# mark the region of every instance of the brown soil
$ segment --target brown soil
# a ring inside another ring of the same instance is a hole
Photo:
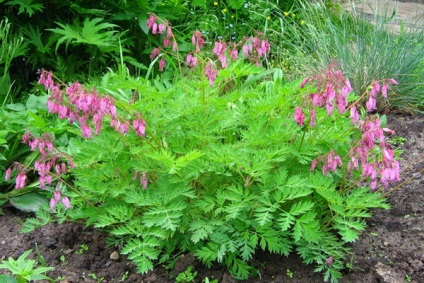
[[[343,283],[359,283],[366,282],[373,283],[386,282],[390,283],[405,282],[423,283],[424,279],[424,162],[423,154],[424,150],[424,115],[409,116],[405,115],[388,114],[388,127],[396,131],[395,136],[406,138],[404,144],[399,146],[403,151],[401,163],[403,183],[387,196],[392,208],[386,211],[378,210],[368,222],[369,228],[362,234],[361,239],[352,245],[352,253],[346,260],[350,268],[344,271]],[[123,256],[115,260],[110,258],[115,251],[112,247],[106,247],[105,240],[106,235],[98,231],[73,223],[68,223],[60,225],[52,223],[28,234],[20,234],[21,222],[28,215],[6,207],[6,215],[0,217],[0,258],[17,257],[28,249],[35,249],[36,243],[48,266],[56,267],[48,275],[60,283],[77,282],[176,282],[175,277],[192,265],[198,273],[195,282],[201,282],[206,276],[210,279],[218,279],[220,283],[237,282],[220,266],[216,266],[211,269],[206,269],[191,255],[185,255],[176,260],[175,267],[169,271],[163,267],[158,267],[147,274],[137,274],[135,266]],[[302,264],[300,259],[294,254],[287,258],[271,254],[259,253],[252,261],[258,269],[258,276],[244,282],[267,282],[308,283],[323,282],[321,274],[313,273],[313,267]],[[89,250],[83,249],[85,244]],[[0,274],[6,271],[0,269]],[[35,252],[31,255],[36,258]]]

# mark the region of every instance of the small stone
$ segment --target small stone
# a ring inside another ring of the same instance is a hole
[[[1,243],[3,246],[6,242],[5,241],[1,241]]]
[[[411,261],[410,262],[410,266],[416,271],[420,270],[424,265],[424,263],[422,261],[418,260],[413,260]]]
[[[110,266],[111,266],[112,262],[111,261],[107,261],[104,265],[105,268],[106,266],[106,268]]]
[[[401,274],[396,273],[393,269],[388,266],[387,266],[380,262],[378,262],[375,267],[376,268],[376,272],[382,281],[380,282],[389,283],[404,283],[404,279]]]
[[[115,261],[117,261],[119,258],[119,254],[115,251],[111,253],[110,258],[111,259]]]
[[[384,241],[383,244],[384,246],[388,246],[390,244],[386,241]]]
[[[55,248],[55,246],[57,242],[58,241],[54,238],[50,238],[50,237],[46,239],[44,243],[47,249],[48,248]]]
[[[67,255],[71,254],[73,251],[73,249],[68,249],[64,251],[64,254]]]

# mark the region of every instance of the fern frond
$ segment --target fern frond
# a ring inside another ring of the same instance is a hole
[[[177,202],[170,203],[166,206],[162,205],[152,207],[144,213],[143,218],[143,223],[148,227],[152,227],[156,226],[168,230],[175,231],[179,225],[177,225],[181,222],[181,218],[184,214],[183,211],[187,206],[187,204],[181,201],[175,201]]]
[[[100,18],[95,18],[91,20],[87,18],[84,20],[82,28],[78,22],[74,22],[73,26],[64,24],[57,22],[55,23],[60,27],[53,29],[47,29],[55,33],[63,36],[58,39],[56,46],[56,51],[62,43],[66,43],[67,48],[71,43],[80,44],[85,44],[94,45],[100,48],[117,46],[118,39],[116,36],[117,31],[113,30],[117,25],[105,22]]]

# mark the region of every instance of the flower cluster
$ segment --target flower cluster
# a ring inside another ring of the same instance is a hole
[[[230,60],[237,60],[239,57],[239,51],[237,47],[241,45],[241,50],[246,58],[257,65],[260,65],[260,59],[269,55],[270,49],[270,45],[268,41],[264,39],[264,35],[259,33],[254,37],[246,37],[238,44],[222,42],[221,40],[214,43],[213,54],[220,63],[221,68],[224,69],[228,66]],[[173,40],[173,45],[172,50],[177,53],[178,47],[169,22],[160,20],[156,15],[151,14],[147,22],[147,26],[152,34],[164,34],[165,29],[167,30],[165,40],[164,38],[163,47],[158,47],[153,49],[150,55],[151,61],[162,55],[162,50],[170,45],[171,39]],[[206,42],[201,32],[197,30],[193,32],[191,41],[195,49],[187,54],[185,60],[186,65],[192,69],[199,63],[198,55]],[[208,60],[205,67],[205,75],[212,86],[218,74],[218,69],[215,63]],[[163,72],[165,64],[165,60],[163,57],[159,62],[159,70]]]
[[[81,126],[82,136],[88,138],[92,138],[92,127],[94,127],[96,136],[100,134],[105,117],[110,121],[110,126],[118,132],[123,135],[127,134],[132,126],[137,136],[145,137],[146,133],[146,121],[141,117],[140,113],[136,113],[132,120],[125,119],[119,116],[113,98],[99,95],[95,90],[89,91],[83,88],[77,81],[64,89],[59,84],[55,84],[53,80],[53,73],[42,70],[38,83],[43,84],[50,93],[47,104],[50,113],[58,114],[60,119],[68,119],[70,123],[78,122]],[[66,172],[65,164],[53,165],[57,159],[54,154],[48,163],[44,162],[46,151],[52,151],[53,146],[50,140],[43,138],[30,140],[28,135],[24,135],[24,142],[29,144],[32,150],[38,147],[43,159],[35,163],[35,169],[40,173],[40,185],[43,189],[45,183],[51,184],[51,176],[50,169],[54,167],[57,177]],[[147,175],[144,173],[141,177],[141,185],[145,190],[147,187]],[[17,180],[17,186],[21,187],[25,180],[26,176],[21,174]],[[56,197],[51,203],[52,208],[61,199]],[[62,202],[68,201],[62,198]]]
[[[62,202],[66,209],[70,209],[71,205],[70,206],[70,201],[68,197],[62,197],[61,192],[57,187],[55,191],[53,194],[53,196],[50,200],[50,209],[53,211],[55,208],[56,204]]]
[[[371,189],[374,190],[377,188],[377,178],[379,177],[381,184],[386,188],[390,182],[395,182],[400,180],[400,171],[399,162],[394,157],[394,152],[389,143],[385,141],[384,133],[392,134],[394,132],[387,128],[382,128],[380,119],[377,117],[367,117],[364,121],[360,121],[359,125],[362,134],[360,143],[358,145],[351,148],[349,154],[350,159],[348,163],[348,170],[357,169],[359,168],[359,163],[361,163],[362,171],[362,177],[371,179]]]
[[[300,87],[303,88],[308,84],[313,83],[316,88],[316,92],[309,94],[310,114],[310,127],[315,126],[316,120],[315,122],[316,112],[315,107],[325,108],[329,116],[330,114],[331,116],[336,105],[340,114],[344,114],[346,111],[348,103],[347,98],[349,94],[353,90],[349,81],[339,69],[336,63],[332,63],[324,70],[311,78],[307,78],[301,83]],[[299,120],[296,116],[296,112],[300,112],[297,108],[295,111],[295,120],[300,126]]]
[[[362,120],[355,106],[356,102],[350,106],[350,117],[352,125],[356,125],[357,129],[361,131],[361,139],[359,143],[351,148],[349,154],[349,161],[347,167],[348,171],[357,170],[362,170],[362,177],[371,179],[371,191],[377,188],[377,179],[386,188],[390,182],[395,182],[400,180],[399,171],[399,163],[394,157],[394,152],[385,140],[384,133],[392,134],[394,132],[389,129],[381,127],[381,120],[377,117],[366,117]],[[347,101],[347,96],[352,90],[349,80],[342,73],[333,62],[328,69],[313,77],[305,79],[299,87],[303,88],[312,81],[317,90],[316,92],[309,94],[306,103],[310,108],[310,127],[315,125],[316,107],[321,107],[327,110],[328,115],[331,115],[335,105],[340,114],[344,114],[348,108]],[[332,150],[330,152],[313,160],[311,164],[311,170],[315,170],[319,161],[323,163],[322,170],[323,174],[327,175],[329,171],[334,172],[337,168],[343,165],[341,157]],[[389,88],[389,84],[398,84],[394,79],[384,80],[382,87],[379,82],[374,82],[370,88],[369,96],[366,108],[368,112],[376,110],[376,96],[379,92],[383,97],[387,97],[387,93]],[[294,120],[299,126],[303,126],[305,117],[300,107],[295,107]]]
[[[32,152],[33,151],[37,150],[41,153],[41,157],[35,161],[34,168],[39,177],[40,188],[44,189],[48,185],[52,185],[53,181],[53,176],[60,178],[59,177],[67,173],[68,167],[73,168],[74,164],[70,158],[55,152],[52,141],[52,136],[49,134],[44,134],[39,138],[33,136],[30,132],[26,132],[22,138],[22,143],[28,144]],[[23,164],[15,162],[12,167],[8,168],[6,171],[6,180],[10,180],[12,171],[17,171],[18,173],[15,180],[15,189],[21,189],[26,186],[28,169]],[[58,189],[60,182],[58,182],[56,186],[56,191],[50,202],[52,210],[54,209],[54,204],[61,200],[68,210],[70,207],[69,197],[59,197],[58,201],[55,200],[60,193]],[[66,162],[61,160],[66,159]]]
[[[50,91],[50,95],[47,103],[48,109],[50,113],[58,114],[60,119],[68,119],[70,123],[79,122],[83,137],[92,138],[92,126],[94,127],[96,136],[100,133],[104,121],[107,116],[110,120],[110,126],[122,134],[126,134],[129,130],[132,123],[137,135],[145,137],[145,130],[146,122],[138,114],[136,119],[132,121],[122,118],[118,116],[116,107],[112,98],[100,95],[94,90],[89,91],[84,88],[77,82],[69,86],[63,91],[61,85],[55,84],[52,78],[52,73],[43,70],[38,83],[44,85],[46,89]]]

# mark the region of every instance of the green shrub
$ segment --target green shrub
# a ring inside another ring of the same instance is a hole
[[[37,171],[49,186],[57,185],[51,200],[51,209],[58,219],[83,220],[89,225],[106,230],[110,233],[109,244],[120,245],[123,253],[136,263],[140,272],[148,272],[157,263],[161,264],[172,260],[172,253],[191,252],[207,266],[216,261],[226,265],[234,277],[242,279],[256,274],[249,262],[257,250],[287,255],[295,250],[306,263],[316,263],[316,271],[324,273],[324,278],[336,282],[341,275],[348,243],[355,241],[366,227],[365,219],[371,216],[371,208],[389,208],[376,185],[398,180],[397,162],[388,144],[375,142],[383,139],[384,119],[354,112],[357,97],[350,95],[351,105],[347,105],[347,93],[352,90],[342,73],[334,66],[321,73],[328,75],[312,77],[299,88],[299,82],[284,84],[280,70],[274,70],[274,79],[235,89],[222,94],[218,88],[210,88],[205,80],[181,80],[160,90],[147,85],[137,98],[116,100],[75,83],[69,86],[53,83],[52,73],[44,72],[40,80],[50,91],[49,110],[73,121],[87,139],[71,138],[68,147],[59,151],[53,146],[54,140],[28,134],[24,139],[29,145],[40,144],[43,157],[38,163],[69,163],[62,171]],[[15,167],[16,180],[22,186],[22,169]],[[43,210],[36,214],[44,221],[49,218]],[[312,93],[319,93],[320,105],[315,104]],[[371,180],[371,187],[357,187],[366,180]],[[37,225],[37,220],[31,219],[24,229]],[[334,96],[326,95],[331,82]],[[348,106],[351,110],[351,120],[344,113]],[[47,176],[55,176],[55,180],[48,180]],[[235,64],[234,68],[245,67]]]

